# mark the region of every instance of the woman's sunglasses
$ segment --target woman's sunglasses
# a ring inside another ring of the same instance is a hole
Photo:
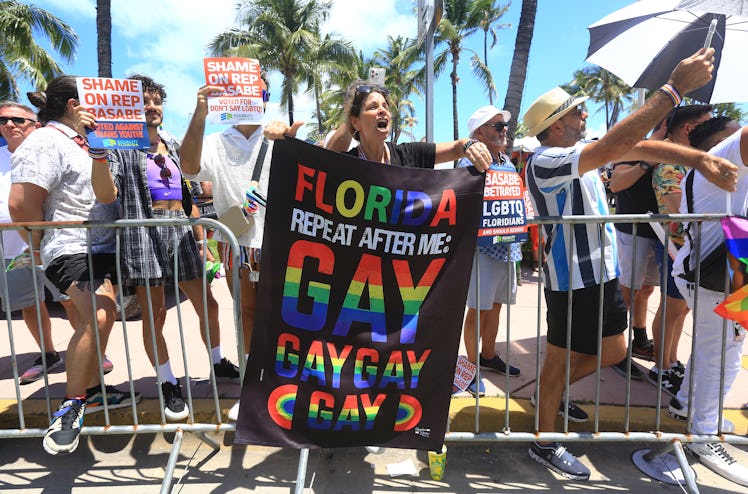
[[[360,85],[356,87],[355,92],[354,98],[351,107],[351,113],[356,116],[359,112],[361,103],[365,99],[367,95],[374,91],[378,92],[385,97],[389,96],[389,90],[383,87],[376,85]]]
[[[165,158],[162,154],[152,155],[153,160],[160,168],[160,178],[167,179],[172,177],[172,173],[166,164]]]

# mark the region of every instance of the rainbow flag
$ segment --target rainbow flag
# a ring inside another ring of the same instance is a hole
[[[722,303],[715,307],[714,312],[724,318],[735,321],[736,321],[748,329],[748,285],[745,285],[728,296]]]
[[[729,216],[722,219],[722,227],[728,251],[736,258],[742,262],[748,265],[748,218],[740,216]]]

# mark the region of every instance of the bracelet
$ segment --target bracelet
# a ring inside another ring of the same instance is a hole
[[[201,240],[196,240],[196,244],[201,245],[207,245],[207,240],[205,239],[199,239]]]
[[[107,161],[108,153],[107,149],[96,149],[90,148],[88,152],[90,158],[95,161]]]
[[[682,101],[683,98],[681,96],[674,86],[670,84],[665,84],[658,89],[669,97],[670,97],[674,107],[679,105]]]
[[[469,147],[478,142],[480,141],[473,139],[468,139],[468,140],[463,146],[464,153],[466,154]]]

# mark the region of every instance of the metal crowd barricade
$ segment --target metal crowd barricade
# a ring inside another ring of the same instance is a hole
[[[692,420],[691,397],[687,406],[689,410],[685,433],[663,432],[661,427],[662,399],[660,394],[662,375],[658,378],[656,403],[652,404],[656,411],[652,427],[647,431],[632,431],[630,425],[631,391],[631,350],[633,317],[629,309],[628,332],[627,375],[625,391],[623,430],[605,431],[600,429],[600,391],[602,312],[598,318],[598,344],[594,407],[593,432],[570,432],[568,415],[570,354],[566,351],[565,398],[562,402],[566,409],[561,432],[514,431],[510,422],[510,377],[507,369],[504,381],[504,424],[499,432],[480,432],[481,398],[478,392],[475,397],[474,432],[447,432],[446,442],[487,443],[547,441],[580,442],[619,442],[658,443],[662,447],[656,451],[643,450],[640,456],[648,468],[656,469],[654,463],[667,464],[667,468],[680,468],[684,477],[679,481],[668,475],[657,479],[671,483],[685,484],[689,492],[697,494],[698,490],[684,452],[683,443],[723,442],[738,445],[748,445],[748,437],[732,434],[723,434],[721,430],[715,435],[702,435],[692,434]],[[529,222],[540,226],[540,255],[539,280],[537,284],[537,310],[536,323],[537,343],[535,373],[535,380],[539,383],[542,364],[540,342],[545,330],[544,325],[545,311],[540,308],[543,294],[543,267],[545,260],[543,249],[546,238],[542,225],[596,225],[597,234],[602,237],[604,228],[612,223],[632,223],[634,240],[639,226],[643,223],[662,223],[667,226],[674,222],[691,222],[693,238],[700,238],[702,223],[718,221],[725,215],[715,214],[697,215],[693,214],[659,215],[652,214],[630,215],[620,215],[603,216],[537,217]],[[502,317],[506,322],[506,363],[508,368],[512,361],[510,352],[512,328],[511,304],[504,304]],[[723,319],[723,352],[720,373],[720,386],[719,417],[722,417],[724,388],[724,350],[727,321]],[[566,245],[569,266],[573,265],[574,228],[569,228],[571,234]],[[475,356],[480,355],[480,310],[476,317],[476,341]],[[693,309],[693,338],[691,344],[692,353],[696,345],[696,313]],[[535,408],[534,431],[539,429],[539,408]],[[698,300],[700,273],[696,272],[695,296]],[[663,258],[667,259],[669,236],[666,232]],[[676,457],[663,462],[661,457],[672,450]],[[689,380],[689,389],[693,389],[694,371],[684,377]],[[661,347],[659,355],[655,355],[655,362],[661,367],[663,356]],[[662,337],[665,330],[665,307],[661,316]],[[700,258],[701,244],[694,249],[694,258]],[[478,293],[481,281],[479,274],[474,281]],[[604,256],[600,255],[600,271],[604,273]],[[632,259],[636,259],[637,240],[634,241]],[[567,331],[567,350],[570,346],[571,332]],[[480,366],[477,367],[476,382],[481,379]],[[568,313],[567,328],[571,328],[571,312]],[[667,282],[663,272],[660,281],[662,287]],[[602,305],[603,295],[602,284],[599,301]],[[480,260],[476,249],[475,262]],[[506,291],[510,294],[510,287],[507,283]]]
[[[735,435],[691,435],[691,414],[684,433],[662,432],[660,418],[662,404],[659,392],[655,404],[657,412],[651,429],[647,431],[631,431],[629,419],[631,397],[630,376],[631,354],[628,355],[628,378],[626,382],[625,410],[622,430],[605,431],[600,428],[600,354],[598,350],[595,390],[593,432],[570,432],[568,413],[564,416],[562,432],[513,431],[509,413],[505,413],[503,427],[495,432],[480,432],[481,397],[475,397],[475,428],[473,432],[447,432],[446,442],[481,443],[528,442],[535,441],[656,443],[662,446],[661,450],[647,452],[646,459],[653,459],[671,450],[675,453],[676,462],[685,472],[689,470],[682,443],[697,442],[723,442],[748,446],[748,438]],[[159,388],[160,423],[140,423],[136,403],[131,406],[132,425],[112,425],[107,405],[103,409],[104,426],[84,426],[81,432],[82,436],[100,436],[114,434],[174,433],[175,437],[161,489],[164,493],[170,490],[184,432],[194,433],[214,449],[220,449],[219,444],[206,433],[235,431],[235,424],[222,422],[215,378],[211,367],[211,382],[216,421],[199,423],[194,420],[193,400],[189,385],[185,402],[192,412],[186,422],[167,423],[163,414],[163,397]],[[232,233],[220,223],[212,219],[160,220],[120,220],[110,223],[17,223],[0,225],[0,230],[20,230],[30,241],[32,232],[53,228],[113,228],[117,230],[118,247],[122,228],[135,226],[200,225],[220,232],[231,245],[233,265],[239,266],[238,243]],[[531,222],[538,225],[583,224],[594,224],[600,236],[606,224],[620,222],[638,224],[650,222],[670,223],[676,221],[694,221],[698,232],[702,221],[718,221],[722,215],[614,215],[610,216],[586,216],[551,218],[537,218]],[[4,300],[10,346],[11,360],[18,410],[18,427],[13,429],[0,429],[0,438],[39,438],[44,436],[46,428],[27,428],[22,394],[18,382],[19,374],[8,302]],[[233,320],[242,379],[245,368],[241,319],[239,269],[233,271]],[[128,389],[132,397],[135,390],[128,342],[127,325],[124,310],[120,307],[128,373]],[[295,493],[304,492],[309,450],[303,448],[300,452]],[[537,285],[536,336],[538,344],[544,333],[543,323],[544,311],[541,307],[543,284],[541,279]],[[509,343],[511,339],[511,305],[505,305],[507,364],[512,362]],[[182,355],[185,365],[185,375],[189,377],[180,307],[177,302]],[[53,410],[49,390],[48,376],[44,375],[44,390],[47,418],[51,418]],[[504,406],[508,412],[511,397],[508,372],[505,378]],[[686,474],[684,481],[691,493],[699,492],[694,479]],[[541,359],[539,343],[536,351],[535,378],[540,379]],[[2,270],[0,281],[8,291],[4,255],[0,255]],[[569,356],[567,352],[566,371],[566,402],[568,410],[569,368]],[[480,311],[476,312],[477,343],[480,342]],[[154,318],[150,305],[143,313],[143,317]],[[118,251],[117,283],[122,285]],[[535,409],[534,428],[538,428],[538,410]],[[541,255],[545,236],[541,229]],[[601,316],[598,321],[598,335],[602,330]],[[99,359],[103,358],[103,350],[98,344]],[[44,288],[35,283],[36,294]],[[174,286],[174,293],[179,301],[178,287]],[[204,276],[203,280],[204,298],[207,281]],[[719,410],[721,415],[724,404],[720,401]],[[724,383],[724,368],[719,382]],[[120,291],[118,299],[122,307],[122,296]],[[569,243],[574,242],[573,229]],[[631,331],[629,331],[629,349],[631,345]],[[0,242],[0,254],[5,253]],[[480,379],[480,367],[475,378]],[[540,271],[545,260],[541,257]],[[698,246],[694,255],[699,256]],[[103,370],[99,371],[103,382]]]
[[[180,304],[179,287],[174,283],[174,293],[179,324],[179,333],[182,359],[187,383],[185,401],[191,413],[186,421],[167,423],[164,413],[164,400],[161,389],[161,379],[152,373],[157,382],[160,414],[160,423],[140,423],[137,406],[133,399],[131,410],[132,423],[128,425],[116,425],[111,422],[104,388],[104,426],[82,426],[81,436],[94,436],[116,434],[175,433],[173,444],[160,492],[169,492],[173,481],[174,470],[182,442],[184,432],[195,433],[205,443],[217,450],[221,446],[206,433],[235,431],[235,423],[223,423],[214,370],[210,364],[211,393],[215,409],[216,422],[208,423],[195,421],[187,354]],[[149,220],[119,220],[115,222],[97,222],[15,223],[0,225],[0,231],[12,230],[19,231],[30,246],[32,233],[49,229],[68,228],[87,228],[89,271],[92,267],[90,230],[96,228],[116,228],[117,270],[115,284],[123,286],[120,259],[121,232],[123,228],[141,226],[201,226],[219,231],[231,248],[233,265],[240,266],[237,238],[223,224],[211,219],[153,219]],[[18,429],[0,429],[0,438],[28,438],[45,436],[46,428],[27,428],[23,398],[19,383],[19,376],[9,302],[6,297],[3,308],[6,314],[16,398],[18,403]],[[233,274],[233,321],[241,377],[243,381],[245,366],[244,346],[241,319],[239,269],[234,269]],[[135,392],[128,339],[128,322],[124,313],[122,290],[118,290],[117,296],[124,342],[128,376],[128,392],[132,400]],[[205,325],[205,337],[210,349],[210,331],[206,295],[207,279],[204,271],[202,282],[203,305]],[[47,373],[43,375],[47,418],[51,420],[53,409]],[[2,267],[0,281],[8,294],[4,247],[0,241],[0,260]],[[148,307],[142,310],[142,317],[149,317],[153,329],[153,314],[150,289],[146,289]],[[34,277],[34,290],[37,300],[37,322],[41,331],[41,318],[39,314],[39,295],[44,289]],[[98,358],[100,363],[104,355],[99,339],[99,331],[96,316],[93,320],[95,330]],[[46,369],[44,339],[40,332],[42,359]],[[31,261],[33,269],[41,269],[33,255]],[[178,254],[174,258],[174,272],[177,273]],[[104,383],[103,368],[99,366],[100,380]],[[95,294],[91,296],[96,311]],[[152,329],[151,336],[155,344],[155,334]],[[139,336],[141,322],[137,322]],[[174,251],[178,253],[175,239]]]

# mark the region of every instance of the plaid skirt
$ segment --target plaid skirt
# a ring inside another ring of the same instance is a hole
[[[191,227],[187,226],[173,226],[134,227],[140,230],[141,242],[125,242],[122,248],[122,269],[126,284],[133,286],[160,286],[165,284],[201,278],[204,267]],[[182,210],[175,211],[156,209],[152,211],[154,219],[171,219],[186,218]],[[177,262],[177,278],[174,271],[175,258]]]

